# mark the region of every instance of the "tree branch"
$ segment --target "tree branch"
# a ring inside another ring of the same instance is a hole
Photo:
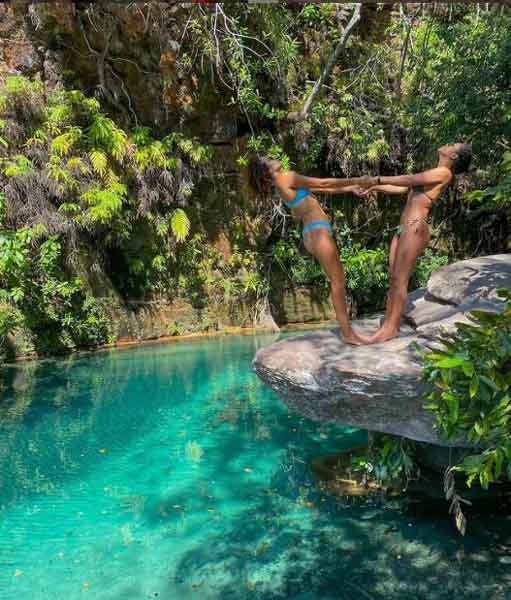
[[[301,111],[297,113],[291,113],[287,116],[292,120],[300,121],[306,118],[312,105],[319,94],[324,83],[330,76],[333,69],[346,45],[347,42],[353,30],[360,20],[362,3],[356,3],[352,16],[348,24],[344,30],[340,40],[328,61],[323,72],[315,84]]]
[[[415,19],[419,15],[420,7],[415,13],[410,16],[402,9],[406,30],[405,39],[401,50],[399,72],[396,82],[396,93],[399,99],[401,96],[401,87],[404,74],[407,57],[410,44],[411,34],[412,29]]]

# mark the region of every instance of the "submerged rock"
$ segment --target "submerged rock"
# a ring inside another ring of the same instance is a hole
[[[470,443],[463,439],[447,440],[434,428],[434,415],[424,408],[427,386],[422,380],[422,352],[439,345],[442,335],[454,331],[456,322],[470,322],[470,311],[474,309],[498,311],[503,305],[496,295],[497,288],[511,287],[511,254],[484,257],[457,263],[443,268],[431,277],[427,290],[411,293],[404,321],[411,325],[402,325],[400,337],[382,344],[355,347],[344,344],[336,330],[325,330],[283,340],[258,351],[253,362],[254,369],[261,379],[277,392],[290,408],[314,420],[354,426],[448,447],[469,447]],[[368,335],[376,330],[379,319],[354,323],[358,330]]]

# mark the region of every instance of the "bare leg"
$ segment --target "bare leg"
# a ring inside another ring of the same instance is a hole
[[[390,276],[392,275],[394,268],[395,261],[397,253],[399,242],[399,236],[395,235],[394,235],[392,240],[391,242],[389,256],[389,272]]]
[[[390,247],[389,256],[389,280],[392,281],[396,259],[397,254],[398,250],[400,237],[396,234],[392,239]],[[387,298],[385,315],[383,323],[381,326],[388,321],[389,313],[391,308],[390,295],[390,290]]]
[[[371,339],[372,343],[384,342],[398,335],[401,319],[406,303],[409,280],[417,259],[423,252],[429,241],[429,228],[424,224],[405,227],[399,239],[391,270],[391,279],[385,321],[382,327]]]
[[[368,341],[354,333],[351,325],[347,307],[344,270],[341,263],[336,245],[332,237],[326,229],[316,229],[305,234],[304,239],[304,244],[309,253],[318,259],[323,268],[330,279],[332,300],[343,338],[345,343],[358,345]]]

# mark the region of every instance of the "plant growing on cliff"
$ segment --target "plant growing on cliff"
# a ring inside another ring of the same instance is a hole
[[[132,226],[134,214],[152,221],[152,216],[189,202],[193,187],[191,168],[198,170],[209,160],[211,153],[208,147],[178,132],[172,133],[159,140],[153,138],[148,128],[139,127],[130,132],[124,130],[103,112],[97,99],[88,97],[79,90],[61,90],[51,93],[44,104],[41,84],[18,77],[8,77],[0,92],[1,105],[12,115],[6,138],[8,146],[7,156],[0,158],[0,162],[6,185],[11,222],[25,224],[28,218],[44,223],[52,233],[67,233],[72,229],[110,236],[111,240],[125,238]],[[174,211],[169,233],[174,232],[179,240],[186,238],[189,228],[182,206],[180,211]],[[32,198],[28,208],[24,200],[27,195]],[[28,109],[33,103],[38,107],[37,111]],[[31,120],[26,122],[27,113]]]
[[[31,81],[22,77],[7,77],[0,89],[0,102],[8,117],[5,127],[5,156],[0,156],[0,170],[6,196],[5,209],[8,229],[19,232],[28,226],[43,225],[47,235],[58,235],[63,243],[75,249],[79,242],[93,237],[99,260],[111,251],[125,254],[128,262],[133,263],[129,278],[120,278],[124,287],[160,289],[171,284],[171,269],[178,248],[188,237],[192,226],[188,209],[193,202],[194,181],[200,179],[211,156],[211,148],[179,132],[173,132],[157,140],[148,127],[137,127],[130,131],[124,130],[105,114],[98,99],[88,97],[80,91],[60,89],[49,94],[46,102],[39,81]],[[134,260],[129,259],[134,237],[142,230],[156,242],[148,244],[145,252]]]
[[[466,457],[461,464],[454,466],[455,470],[465,474],[468,487],[476,480],[485,489],[505,478],[511,479],[511,291],[501,290],[498,294],[506,303],[502,312],[497,314],[481,311],[472,311],[474,325],[458,323],[456,334],[444,341],[445,350],[425,355],[424,378],[434,387],[428,398],[428,407],[436,416],[437,426],[447,438],[463,435],[479,450]]]
[[[32,333],[36,349],[41,353],[69,351],[79,347],[94,347],[106,342],[110,333],[109,321],[100,302],[88,294],[79,278],[67,275],[63,267],[63,248],[58,236],[47,236],[42,225],[10,232],[0,228],[0,340],[19,325],[23,325]]]

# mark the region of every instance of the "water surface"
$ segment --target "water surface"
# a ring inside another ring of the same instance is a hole
[[[316,489],[309,467],[311,459],[365,441],[364,431],[313,423],[290,412],[254,375],[249,364],[257,348],[274,340],[272,336],[220,338],[100,353],[73,360],[28,364],[8,370],[0,413],[0,599],[69,600],[92,598],[96,600],[279,599],[315,600],[350,599],[452,599],[509,598],[511,556],[501,550],[511,543],[511,520],[504,515],[470,523],[466,541],[457,536],[447,516],[411,513],[401,502],[372,499],[335,498]]]

